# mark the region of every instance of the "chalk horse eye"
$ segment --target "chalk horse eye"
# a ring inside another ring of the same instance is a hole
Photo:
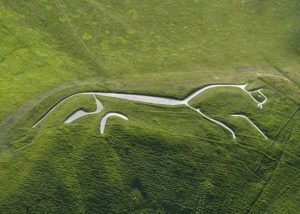
[[[253,91],[252,93],[251,91],[251,94],[256,101],[259,102],[263,102],[265,98],[257,91]]]
[[[263,94],[262,90],[264,89],[260,89],[258,90],[257,90],[250,92],[252,97],[253,97],[258,104],[257,106],[260,108],[262,108],[265,103],[267,102],[267,97]]]

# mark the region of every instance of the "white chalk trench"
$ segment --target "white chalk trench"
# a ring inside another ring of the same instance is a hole
[[[55,105],[40,119],[33,125],[33,128],[37,127],[43,121],[55,110],[67,100],[73,97],[83,95],[91,95],[94,97],[96,104],[96,110],[92,112],[87,112],[82,110],[78,110],[66,119],[64,123],[68,124],[73,122],[80,118],[90,115],[99,114],[103,109],[103,105],[96,96],[103,97],[110,97],[115,98],[148,104],[156,105],[173,106],[185,106],[191,109],[209,121],[223,128],[228,131],[231,135],[233,139],[236,139],[236,133],[230,128],[226,125],[220,121],[214,119],[205,114],[199,109],[194,108],[188,104],[191,100],[205,91],[213,88],[232,87],[241,89],[241,91],[247,94],[256,105],[259,108],[263,108],[263,105],[268,101],[267,97],[263,94],[262,89],[251,91],[246,90],[247,84],[215,84],[206,86],[197,90],[182,100],[175,99],[163,97],[157,97],[144,95],[134,94],[119,93],[99,92],[84,92],[75,94],[67,97],[62,100]],[[107,121],[110,117],[118,117],[124,120],[129,120],[126,116],[122,114],[114,112],[109,112],[101,118],[99,130],[101,134],[104,134]],[[235,114],[230,116],[241,118],[248,122],[260,135],[266,139],[268,138],[259,127],[252,122],[247,116],[243,115],[239,115]],[[260,103],[251,93],[259,93],[260,98],[265,98]]]

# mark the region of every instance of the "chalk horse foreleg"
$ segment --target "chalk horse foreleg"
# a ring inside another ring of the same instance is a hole
[[[214,119],[210,117],[209,117],[203,113],[198,109],[194,108],[189,105],[187,105],[188,107],[197,112],[202,116],[208,120],[220,126],[228,131],[231,135],[233,139],[236,139],[236,135],[235,132],[223,123]]]

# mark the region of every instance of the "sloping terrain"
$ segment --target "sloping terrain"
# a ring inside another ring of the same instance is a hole
[[[248,0],[240,1],[226,0],[160,1],[44,0],[36,1],[0,0],[0,213],[198,213],[300,213],[300,27],[300,4],[298,0]],[[96,95],[103,105],[103,110],[98,114],[83,117],[69,124],[63,122],[78,109],[89,112],[95,111],[96,105],[92,95],[72,97],[57,108],[36,128],[31,127],[56,104],[74,93],[96,91],[148,95],[182,100],[197,89],[213,84],[246,84],[254,99],[261,101],[265,100],[257,90],[261,89],[268,100],[260,109],[248,95],[234,88],[217,88],[208,90],[191,100],[190,107],[153,105]],[[101,118],[109,112],[115,112],[126,116],[128,121],[115,117],[108,118],[104,134],[99,131]],[[222,127],[208,118],[219,121],[237,134],[235,139]],[[267,140],[244,118],[231,116],[244,115],[265,134]],[[200,109],[203,116],[192,109]]]

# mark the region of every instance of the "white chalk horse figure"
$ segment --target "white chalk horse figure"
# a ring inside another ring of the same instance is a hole
[[[56,109],[67,100],[75,96],[84,95],[92,95],[96,102],[96,110],[92,112],[87,112],[83,110],[78,110],[66,119],[65,122],[67,124],[71,123],[78,119],[88,115],[92,115],[100,113],[103,109],[103,105],[97,97],[109,97],[138,102],[155,105],[176,106],[185,106],[189,108],[198,113],[209,121],[218,125],[228,131],[231,135],[234,140],[237,137],[234,131],[222,122],[212,118],[201,112],[200,110],[193,107],[189,104],[192,99],[198,96],[205,91],[214,88],[225,88],[229,87],[233,88],[237,88],[248,95],[251,98],[258,108],[262,108],[266,101],[267,101],[267,97],[262,93],[262,88],[254,91],[248,91],[246,88],[247,84],[217,84],[206,86],[197,90],[182,100],[174,99],[170,98],[149,96],[145,95],[131,94],[120,93],[98,92],[84,92],[75,94],[67,97],[62,100],[54,106],[40,119],[34,124],[33,129],[37,126],[44,120]],[[107,119],[113,116],[121,118],[121,119],[128,120],[128,118],[122,114],[113,112],[110,112],[102,117],[100,124],[100,133],[104,134],[105,127]],[[248,122],[267,140],[267,137],[247,116],[243,115],[236,115],[231,116],[242,118]],[[263,101],[258,101],[253,95],[253,93],[258,93],[260,97],[264,98]]]

